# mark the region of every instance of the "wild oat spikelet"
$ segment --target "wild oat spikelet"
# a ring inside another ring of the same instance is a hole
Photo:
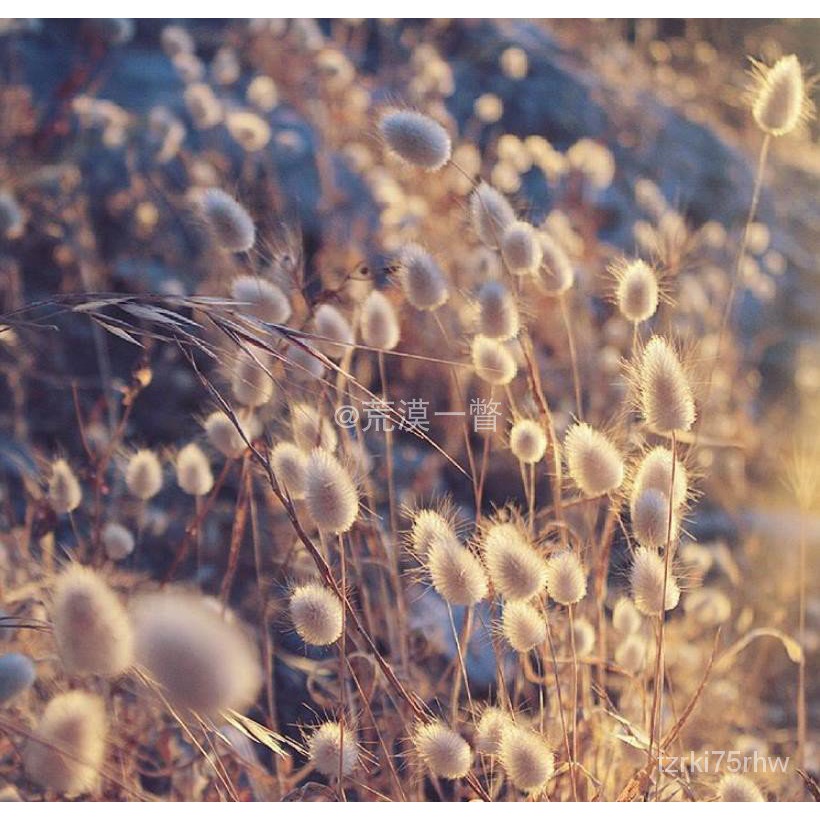
[[[93,791],[97,786],[105,749],[107,725],[104,703],[100,697],[81,691],[71,691],[54,697],[47,705],[37,725],[36,736],[27,742],[23,755],[25,769],[28,776],[42,787],[70,797]]]
[[[188,495],[201,497],[209,493],[214,486],[214,479],[209,460],[198,444],[192,442],[184,446],[178,453],[175,464],[177,482],[180,488]]]
[[[547,438],[540,424],[530,419],[519,419],[513,426],[510,433],[510,448],[514,456],[524,464],[535,464],[543,458],[547,447]]]
[[[430,171],[437,171],[449,161],[451,154],[451,140],[443,126],[431,118],[418,112],[407,110],[391,110],[382,116],[379,123],[379,130],[390,151],[408,164]]]
[[[654,551],[641,547],[635,551],[634,559],[630,574],[630,583],[634,602],[638,610],[645,615],[652,616],[659,616],[663,610],[671,610],[677,606],[680,596],[680,590],[670,568],[667,580],[665,602],[663,597],[664,577],[664,559]]]
[[[338,308],[329,304],[322,304],[316,309],[313,319],[313,327],[316,335],[323,338],[314,340],[316,345],[328,358],[339,360],[350,350],[355,341],[353,332],[348,321]]]
[[[582,421],[573,425],[566,434],[565,448],[569,474],[581,491],[588,497],[594,497],[610,493],[620,486],[624,477],[624,464],[621,454],[612,442],[602,433]]]
[[[395,309],[389,299],[381,291],[373,290],[366,298],[362,307],[361,322],[361,329],[363,341],[367,346],[386,351],[392,350],[398,345],[400,338],[400,330],[398,318]]]
[[[545,617],[535,607],[524,601],[510,601],[504,604],[502,620],[502,631],[505,638],[516,652],[525,653],[536,647],[544,644],[547,638]]]
[[[133,637],[131,624],[127,614],[116,595],[102,578],[92,569],[71,563],[57,578],[54,591],[51,617],[55,641],[61,661],[68,672],[75,675],[94,674],[109,677],[118,676],[131,665],[133,658]]]
[[[677,539],[679,528],[679,519],[673,508],[671,515],[671,531],[670,522],[669,500],[665,494],[657,490],[647,489],[632,499],[630,506],[632,530],[636,540],[641,546],[658,550],[669,542],[674,544]]]
[[[340,773],[344,776],[350,776],[357,765],[359,753],[354,730],[346,725],[343,730],[339,723],[335,721],[329,721],[319,725],[312,730],[307,740],[307,750],[309,760],[320,773],[329,778],[338,777]]]
[[[159,459],[154,452],[148,449],[141,449],[134,453],[128,460],[125,471],[125,481],[130,493],[143,501],[149,500],[159,492],[162,486],[162,466]]]
[[[621,313],[628,321],[636,324],[646,321],[654,315],[658,307],[659,291],[657,275],[650,266],[639,259],[615,265],[611,270],[616,280],[616,298],[618,307]]]
[[[285,488],[293,500],[303,499],[305,495],[307,456],[301,449],[291,442],[282,441],[276,444],[270,455],[270,459],[276,480]]]
[[[539,793],[543,791],[554,774],[554,756],[546,739],[532,731],[512,724],[503,729],[499,757],[507,776],[515,788],[526,793]]]
[[[429,253],[416,243],[409,243],[402,248],[398,258],[398,274],[401,285],[408,302],[415,308],[422,311],[433,311],[445,304],[450,296],[446,277],[437,263]]]
[[[359,506],[358,492],[350,475],[333,454],[322,448],[315,448],[308,457],[305,469],[305,499],[308,512],[314,523],[320,531],[337,534],[348,532],[358,516]]]
[[[488,706],[483,711],[476,727],[475,740],[476,750],[483,754],[497,756],[500,752],[501,740],[504,729],[512,723],[510,716],[499,707]]]
[[[635,606],[633,601],[628,597],[625,596],[618,599],[613,609],[612,616],[613,627],[620,633],[625,636],[637,632],[641,627],[643,622],[640,614]]]
[[[550,557],[547,562],[547,589],[550,597],[558,603],[566,606],[577,603],[585,597],[587,589],[586,573],[582,564],[576,553],[567,549],[558,552]]]
[[[449,780],[461,778],[468,774],[472,761],[472,752],[467,742],[458,734],[440,721],[435,721],[417,726],[413,739],[418,756],[434,776]]]
[[[205,716],[215,716],[225,710],[243,710],[255,700],[262,683],[262,676],[257,649],[237,622],[230,618],[230,613],[223,614],[221,603],[202,596],[174,590],[166,592],[144,594],[134,601],[132,608],[135,635],[136,659],[174,706],[195,711]]]
[[[540,266],[543,254],[541,242],[534,228],[526,222],[516,221],[506,227],[501,239],[501,251],[503,259],[511,272],[517,275],[522,276],[532,273]]]
[[[486,575],[480,562],[470,550],[460,545],[457,540],[453,541],[445,538],[435,538],[428,549],[425,565],[434,588],[445,601],[454,606],[470,606],[476,604],[486,596],[488,587]]]
[[[538,594],[544,589],[547,579],[547,565],[543,558],[530,542],[524,531],[513,522],[497,522],[490,525],[484,533],[482,544],[484,557],[488,572],[496,593],[508,600],[527,600]]]
[[[479,378],[491,385],[498,386],[507,385],[514,379],[517,372],[517,366],[514,358],[508,349],[503,343],[477,334],[472,341],[471,355],[474,369]]]
[[[278,324],[284,324],[290,318],[292,310],[289,300],[282,290],[277,286],[257,276],[249,275],[240,275],[231,282],[231,295],[234,300],[243,304],[238,307],[239,312],[250,314],[263,321]]]
[[[550,236],[542,231],[540,238],[542,257],[542,268],[545,273],[544,281],[549,290],[555,293],[560,294],[567,292],[574,285],[575,273],[571,262],[564,249]]]
[[[657,446],[646,452],[637,467],[632,482],[632,491],[631,495],[633,499],[645,490],[650,489],[662,492],[668,497],[672,483],[672,455],[671,451],[661,446]],[[686,468],[679,458],[675,458],[673,503],[676,510],[680,508],[685,504],[689,489],[688,474]]]
[[[481,182],[470,195],[470,214],[473,227],[482,243],[488,247],[495,249],[500,247],[502,237],[507,227],[516,220],[515,213],[512,207],[504,195],[485,182]]]
[[[503,341],[513,338],[518,334],[520,326],[519,312],[514,297],[503,283],[496,281],[487,281],[479,290],[478,297],[480,330],[482,335],[488,338]]]
[[[756,784],[747,776],[740,774],[727,773],[721,779],[717,787],[717,792],[721,802],[765,802],[765,798]]]
[[[292,404],[290,409],[291,427],[294,441],[301,449],[309,451],[317,447],[321,447],[331,452],[335,451],[338,444],[338,437],[335,429],[330,421],[315,406],[305,403]]]
[[[782,57],[771,67],[756,62],[754,72],[756,85],[752,108],[754,118],[758,126],[766,133],[773,136],[782,136],[794,130],[800,122],[811,114],[811,104],[808,98],[802,68],[796,55],[792,54]]]
[[[120,561],[124,559],[133,552],[135,545],[135,540],[133,535],[129,529],[119,523],[113,522],[109,522],[103,529],[101,533],[101,538],[107,557],[113,561]]]
[[[691,429],[695,419],[695,407],[692,391],[682,365],[673,347],[664,339],[654,335],[646,345],[642,355],[637,373],[639,398],[642,414],[648,426],[652,431],[662,434]]]
[[[59,514],[71,513],[80,506],[82,498],[82,492],[79,482],[71,468],[64,459],[58,459],[53,463],[51,475],[48,486],[48,498],[53,510]]]
[[[254,408],[267,404],[273,396],[274,384],[270,374],[270,360],[268,356],[260,351],[252,353],[242,350],[232,364],[231,388],[234,397],[239,404],[249,408]]]
[[[216,188],[209,188],[202,193],[200,204],[202,213],[217,242],[227,250],[234,252],[248,251],[253,245],[255,240],[255,227],[252,219],[243,206],[223,190]]]
[[[295,588],[290,599],[290,615],[297,633],[307,645],[326,646],[332,644],[341,636],[343,625],[343,605],[335,593],[318,583],[312,582]]]
[[[0,655],[0,705],[6,704],[30,688],[36,679],[36,672],[34,664],[29,657],[20,653],[14,652]]]

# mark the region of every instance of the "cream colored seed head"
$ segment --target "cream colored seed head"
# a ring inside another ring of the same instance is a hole
[[[421,724],[416,728],[413,740],[418,756],[433,775],[441,778],[454,780],[465,776],[469,772],[472,760],[472,752],[467,742],[457,733],[439,721]]]
[[[271,462],[275,478],[285,488],[292,499],[298,500],[304,498],[306,489],[306,478],[307,456],[301,449],[291,442],[278,442],[271,452]]]
[[[355,341],[353,332],[348,321],[338,308],[328,304],[322,304],[316,310],[313,321],[315,334],[322,338],[316,340],[317,347],[330,358],[337,360],[341,359],[351,348]]]
[[[544,589],[547,579],[547,564],[520,528],[512,522],[501,522],[493,524],[487,529],[483,539],[483,549],[486,566],[496,593],[508,600],[527,600],[538,594]]]
[[[270,374],[270,360],[268,356],[260,352],[252,352],[240,351],[237,359],[233,362],[231,386],[234,397],[238,403],[250,408],[256,408],[269,402],[273,395],[274,384]]]
[[[571,605],[577,603],[585,597],[587,589],[586,573],[580,560],[576,554],[570,550],[563,550],[551,556],[547,562],[547,587],[550,597],[561,605]]]
[[[529,274],[537,270],[541,263],[543,254],[541,242],[534,228],[526,222],[517,221],[510,224],[505,228],[501,241],[501,250],[503,258],[508,267],[514,274],[522,276]]]
[[[328,721],[316,727],[309,736],[307,744],[309,760],[320,773],[329,778],[352,775],[358,761],[358,747],[355,733],[351,727],[345,725],[344,730],[337,721]]]
[[[673,347],[664,339],[654,335],[647,344],[642,355],[638,373],[638,382],[640,403],[643,416],[650,429],[657,433],[685,432],[691,429],[695,419],[695,406],[691,388],[681,363]]]
[[[520,326],[519,312],[514,297],[503,283],[496,281],[488,281],[481,288],[478,294],[479,316],[481,334],[488,338],[503,341],[513,338],[518,334]]]
[[[765,800],[758,786],[746,775],[733,773],[727,773],[721,779],[717,788],[718,795],[721,802],[764,802]]]
[[[253,246],[255,239],[255,226],[250,216],[244,207],[223,190],[216,188],[210,188],[203,192],[200,201],[201,212],[217,243],[229,251],[238,252],[247,251]]]
[[[408,164],[430,171],[438,170],[449,161],[451,153],[451,140],[444,127],[431,118],[420,113],[408,110],[392,110],[383,115],[379,124],[380,133],[391,152]]]
[[[672,472],[672,455],[671,451],[661,446],[657,446],[648,451],[643,457],[637,467],[632,483],[632,499],[645,490],[652,489],[661,492],[668,496],[673,483]],[[676,510],[680,509],[686,502],[689,486],[687,469],[681,461],[675,458],[673,503]]]
[[[515,221],[515,212],[504,195],[487,183],[481,182],[470,196],[470,211],[473,227],[482,243],[491,249],[500,247],[501,239],[507,227]]]
[[[524,601],[509,601],[504,606],[502,620],[502,631],[505,638],[516,652],[525,653],[535,648],[543,645],[547,638],[545,617],[535,607]]]
[[[247,275],[241,275],[233,280],[231,287],[231,297],[242,304],[236,308],[239,312],[246,313],[266,322],[281,324],[287,322],[291,315],[292,309],[287,297],[279,287],[257,276]]]
[[[529,794],[541,793],[547,786],[554,773],[554,756],[550,747],[545,738],[527,729],[510,724],[503,730],[499,758],[507,776],[515,788]]]
[[[521,419],[513,425],[510,435],[510,448],[514,456],[523,463],[534,464],[540,461],[544,456],[547,446],[547,438],[540,424],[530,419]]]
[[[486,575],[480,562],[471,551],[459,544],[457,540],[437,537],[432,541],[427,553],[426,565],[433,587],[449,604],[459,606],[472,606],[487,596],[488,587]]]
[[[757,65],[757,86],[752,108],[754,118],[758,126],[766,133],[773,136],[782,136],[794,130],[797,126],[811,111],[802,69],[797,56],[792,54],[782,57],[771,67]]]
[[[210,464],[206,455],[198,445],[192,442],[184,446],[179,452],[176,459],[176,469],[177,483],[186,494],[197,497],[204,496],[210,492],[214,484],[214,479]]]
[[[422,311],[434,311],[447,302],[450,296],[446,278],[442,270],[430,254],[420,246],[411,242],[401,250],[398,261],[400,282],[408,302],[415,308]]]
[[[612,442],[603,434],[581,421],[572,426],[566,435],[565,448],[570,476],[585,495],[594,497],[612,492],[620,486],[624,477],[624,464],[621,454]]]
[[[379,291],[373,290],[367,297],[362,308],[361,327],[363,341],[367,346],[387,351],[392,350],[398,345],[400,338],[400,330],[398,318],[391,302],[384,294]]]
[[[508,714],[501,709],[493,706],[488,706],[483,711],[476,727],[475,742],[476,750],[481,753],[495,756],[499,754],[503,729],[512,723]]]
[[[332,644],[341,636],[343,625],[343,613],[342,604],[337,596],[332,591],[317,583],[309,583],[294,589],[290,602],[290,612],[296,631],[305,643],[317,646],[326,646]]]
[[[641,546],[654,549],[660,548],[669,543],[674,544],[677,539],[679,527],[679,520],[674,508],[671,513],[671,529],[670,525],[670,513],[668,497],[664,493],[654,489],[646,489],[631,501],[630,507],[633,536]]]
[[[82,500],[82,492],[80,484],[71,468],[64,459],[57,459],[52,466],[52,471],[48,486],[48,499],[53,509],[60,514],[70,513],[79,507]]]
[[[358,492],[350,475],[333,454],[321,448],[315,448],[308,457],[305,468],[305,500],[308,512],[319,531],[340,534],[350,530],[358,516],[359,508]]]
[[[141,449],[131,456],[126,466],[125,476],[126,484],[131,494],[144,501],[151,499],[159,492],[162,486],[162,466],[159,459],[153,451],[146,449]]]
[[[517,372],[517,366],[515,360],[509,350],[500,342],[494,339],[490,339],[478,334],[473,340],[471,352],[473,365],[479,378],[491,385],[498,386],[508,385],[514,378]]]
[[[645,615],[658,617],[664,610],[671,610],[677,606],[681,593],[670,569],[667,578],[665,600],[663,595],[665,570],[663,558],[654,551],[641,547],[636,550],[630,576],[630,581],[633,599],[638,610]]]
[[[658,307],[659,293],[657,276],[650,266],[638,259],[618,266],[615,271],[617,286],[616,296],[618,307],[622,315],[629,321],[636,324],[646,321],[654,315]]]

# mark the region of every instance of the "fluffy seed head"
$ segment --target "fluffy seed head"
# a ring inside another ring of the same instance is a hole
[[[717,790],[720,801],[725,802],[765,802],[765,799],[757,785],[747,775],[727,773],[723,776],[718,785]]]
[[[616,603],[613,609],[612,618],[612,622],[615,629],[624,636],[637,632],[640,628],[642,624],[642,619],[640,614],[631,599],[627,597],[621,597]]]
[[[341,636],[343,625],[343,608],[339,598],[330,590],[318,583],[313,582],[295,588],[291,596],[290,605],[290,615],[297,633],[307,645],[326,646],[335,642]]]
[[[487,183],[481,182],[470,196],[470,210],[472,225],[481,241],[490,248],[498,248],[506,228],[515,221],[515,212],[505,196]]]
[[[305,495],[305,474],[307,463],[307,456],[301,449],[291,442],[279,442],[273,449],[271,453],[271,462],[274,474],[278,482],[283,485],[293,499],[303,499]]]
[[[505,262],[511,271],[518,275],[526,275],[536,270],[541,263],[543,251],[539,238],[534,228],[526,222],[516,221],[506,226],[501,239],[501,251]]]
[[[489,526],[483,538],[483,550],[486,566],[496,592],[509,601],[518,600],[528,600],[543,590],[547,580],[547,566],[545,561],[533,546],[520,528],[512,522],[498,522]]]
[[[420,246],[413,242],[403,247],[398,260],[400,281],[408,302],[418,310],[434,311],[449,300],[449,291],[445,275],[434,259]]]
[[[586,496],[593,497],[612,492],[620,486],[624,477],[624,464],[621,454],[612,442],[603,434],[584,422],[573,424],[565,437],[565,447],[569,473],[572,479]]]
[[[125,475],[126,484],[131,494],[144,501],[148,500],[157,494],[162,486],[162,467],[159,459],[154,452],[148,449],[140,449],[130,457],[126,466]]]
[[[505,728],[511,724],[511,720],[508,714],[496,707],[489,706],[484,709],[476,727],[475,740],[476,750],[484,754],[497,756],[500,752],[502,734]]]
[[[520,653],[525,653],[538,646],[543,645],[546,640],[546,624],[544,616],[532,605],[524,601],[509,601],[504,606],[502,621],[502,633],[513,649]]]
[[[756,65],[757,86],[752,108],[754,118],[758,126],[765,132],[773,136],[780,136],[791,132],[810,111],[802,69],[796,55],[782,56],[773,66]]]
[[[221,122],[223,118],[223,107],[210,86],[202,82],[195,82],[187,85],[184,94],[184,101],[196,128],[203,130],[212,128]]]
[[[291,315],[292,310],[288,298],[278,286],[256,276],[248,275],[241,275],[234,279],[231,285],[231,295],[234,300],[243,304],[237,308],[240,312],[249,314],[265,322],[280,324],[287,322]]]
[[[457,779],[463,777],[469,772],[472,760],[472,752],[467,742],[457,733],[438,720],[430,723],[422,724],[416,728],[413,739],[418,756],[433,775],[445,779]]]
[[[7,703],[30,688],[36,679],[36,671],[33,663],[27,656],[19,653],[8,653],[0,656],[0,705]]]
[[[691,388],[679,358],[672,346],[664,339],[654,335],[647,344],[642,356],[637,376],[641,410],[647,424],[655,433],[670,433],[674,431],[688,431],[693,425],[695,418],[695,407]]]
[[[726,622],[731,615],[731,601],[721,590],[702,588],[690,592],[684,597],[683,606],[685,613],[692,616],[699,625],[705,628],[712,628]]]
[[[242,710],[254,701],[262,683],[258,652],[241,627],[235,622],[223,616],[221,605],[205,597],[177,591],[145,594],[135,601],[133,611],[136,641],[136,658],[162,690],[164,695],[176,706],[212,716],[229,709]]]
[[[429,509],[420,509],[414,512],[412,525],[409,536],[410,548],[413,553],[420,558],[425,558],[433,545],[437,541],[454,544],[459,544],[456,533],[452,525],[445,516],[435,510]]]
[[[645,490],[652,489],[668,495],[672,486],[672,452],[661,446],[657,446],[648,451],[643,457],[639,463],[633,479],[631,497],[635,498]],[[675,509],[679,509],[685,504],[689,487],[687,469],[680,460],[676,458],[674,474],[673,501]]]
[[[541,460],[546,452],[547,440],[544,431],[538,423],[530,419],[521,419],[513,425],[510,435],[510,447],[513,454],[522,463],[533,464]]]
[[[245,442],[230,418],[222,410],[217,410],[207,417],[204,426],[208,440],[212,446],[227,458],[236,458],[242,454],[246,448]],[[245,431],[247,437],[252,439],[251,420],[248,416],[243,424],[243,416],[236,416]]]
[[[544,282],[550,290],[559,294],[564,293],[570,289],[574,283],[575,275],[571,261],[564,250],[551,236],[542,231],[540,238],[542,257],[542,268],[544,272]]]
[[[596,638],[594,626],[586,618],[579,618],[574,621],[573,630],[577,657],[584,658],[591,654],[595,646],[595,638]]]
[[[664,493],[654,489],[646,489],[631,501],[631,518],[633,535],[640,545],[648,548],[657,549],[667,544],[668,540],[674,543],[677,537],[679,526],[679,521],[676,512],[672,510],[671,525],[671,539],[669,539],[669,504],[668,496]]]
[[[577,555],[570,550],[562,550],[549,558],[547,562],[547,588],[550,596],[557,602],[564,605],[575,604],[585,597],[587,589],[586,574],[583,566]]]
[[[328,721],[315,728],[309,736],[307,744],[309,760],[318,771],[325,776],[331,778],[339,775],[348,776],[353,772],[358,761],[358,748],[355,735],[350,726],[345,726],[343,731],[339,723],[334,721]]]
[[[478,294],[480,333],[487,338],[503,341],[517,336],[520,326],[519,313],[513,296],[503,283],[496,281],[488,281],[481,288]]]
[[[332,452],[337,448],[338,438],[336,431],[330,421],[314,406],[306,403],[293,404],[290,411],[292,432],[295,443],[304,450],[311,450],[316,447],[321,447]]]
[[[389,299],[381,291],[373,290],[365,300],[362,308],[361,323],[362,337],[366,345],[383,350],[393,350],[398,344],[400,337],[400,331],[398,319],[395,309]]]
[[[231,136],[240,146],[243,150],[250,153],[260,151],[269,143],[271,136],[271,130],[269,124],[261,117],[252,111],[233,111],[226,114],[225,123]]]
[[[503,730],[500,751],[500,761],[509,779],[516,788],[527,793],[537,793],[543,791],[554,774],[554,757],[550,747],[545,738],[529,730],[510,724]]]
[[[178,453],[175,466],[178,486],[186,493],[193,496],[203,496],[210,492],[214,483],[214,479],[208,458],[199,446],[192,442],[183,447]]]
[[[473,340],[471,351],[473,365],[478,376],[489,384],[498,386],[509,384],[515,377],[517,370],[516,362],[509,350],[504,344],[495,339],[491,339],[478,334]]]
[[[101,535],[102,541],[107,557],[113,561],[119,561],[124,559],[133,552],[135,545],[135,540],[133,535],[129,529],[119,523],[113,522],[109,522],[103,529]]]
[[[451,154],[451,140],[443,126],[428,116],[410,110],[394,110],[386,113],[381,117],[379,128],[381,135],[391,152],[408,164],[430,171],[438,170],[449,161]]]
[[[74,796],[94,790],[98,782],[99,770],[103,762],[107,729],[105,709],[102,699],[95,695],[80,691],[73,691],[55,696],[47,705],[36,728],[37,739],[29,740],[24,751],[24,766],[29,777],[43,787],[67,796]]]
[[[52,620],[54,636],[62,663],[70,674],[93,674],[111,677],[119,675],[131,665],[133,657],[133,636],[130,621],[117,596],[95,571],[77,564],[72,564],[59,575],[55,585],[52,610]]]
[[[333,454],[322,448],[315,448],[308,457],[305,469],[305,499],[309,515],[319,530],[336,534],[347,532],[352,526],[358,515],[359,502],[356,487],[348,472],[340,463]]]
[[[645,321],[654,315],[658,306],[659,292],[657,276],[650,266],[639,259],[616,266],[614,272],[616,279],[616,296],[618,307],[622,315],[630,322],[637,323]]]
[[[343,314],[335,306],[328,304],[322,304],[316,310],[313,321],[314,332],[323,339],[315,341],[317,346],[328,358],[341,359],[354,343],[354,335],[349,323]]]
[[[622,642],[616,647],[615,654],[615,663],[631,674],[636,675],[644,668],[647,657],[647,644],[645,640],[641,635],[635,634],[631,634],[626,636]]]
[[[449,539],[436,538],[432,543],[427,553],[426,567],[435,590],[451,605],[472,605],[483,599],[487,593],[487,580],[484,570],[479,561],[470,550]]]
[[[663,610],[670,610],[677,606],[680,595],[680,591],[670,569],[667,580],[665,601],[663,592],[664,582],[664,559],[654,551],[641,547],[635,551],[634,560],[630,575],[630,583],[634,602],[638,610],[645,615],[654,616],[659,616]]]
[[[201,196],[200,205],[203,216],[217,243],[228,251],[237,252],[247,251],[253,246],[255,239],[255,227],[252,219],[244,207],[222,189],[209,187]]]
[[[250,353],[245,351],[240,351],[232,366],[231,388],[236,401],[246,407],[253,408],[266,404],[272,398],[274,384],[269,372],[269,358],[261,352]]]
[[[52,466],[52,471],[48,486],[48,498],[53,509],[58,513],[66,513],[73,512],[80,505],[82,498],[82,491],[79,483],[72,469],[64,459],[57,459]]]

